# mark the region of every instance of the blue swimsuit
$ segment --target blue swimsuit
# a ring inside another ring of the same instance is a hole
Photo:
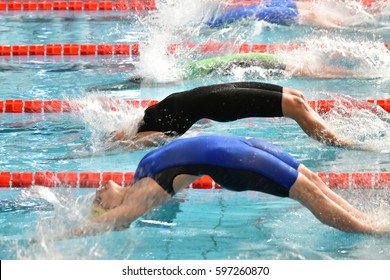
[[[248,19],[263,20],[270,23],[289,26],[297,23],[298,15],[298,11],[295,3],[290,1],[271,1],[255,5],[240,7],[232,8],[226,11],[222,12],[222,14],[211,19],[205,24],[212,28],[220,26],[224,24],[228,24],[236,21],[244,19]]]
[[[145,177],[153,178],[158,183],[170,194],[174,196],[173,181],[177,175],[186,174],[198,176],[209,175],[213,180],[224,188],[236,191],[254,190],[282,197],[288,196],[291,187],[297,179],[299,162],[286,152],[274,145],[257,138],[232,137],[224,136],[201,136],[197,137],[179,139],[150,152],[141,160],[136,171],[133,183]]]

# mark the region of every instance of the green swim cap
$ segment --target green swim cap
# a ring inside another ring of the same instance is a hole
[[[256,60],[261,61],[278,64],[283,62],[279,58],[272,54],[266,53],[257,53],[254,52],[250,53],[241,53],[223,56],[215,57],[208,58],[190,63],[185,67],[185,71],[187,78],[191,79],[204,77],[220,67],[229,63],[235,62],[237,63],[241,61],[243,62],[252,60]]]
[[[97,217],[107,212],[109,210],[107,209],[106,209],[100,206],[92,206],[91,211],[92,218],[93,217]]]

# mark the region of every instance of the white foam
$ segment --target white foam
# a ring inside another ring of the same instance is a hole
[[[81,106],[81,110],[73,110],[72,113],[75,118],[78,119],[85,124],[87,129],[91,132],[91,136],[89,140],[93,151],[106,150],[112,148],[113,143],[108,140],[110,133],[119,130],[125,130],[130,138],[135,135],[144,115],[144,109],[141,107],[136,107],[130,106],[122,100],[114,99],[98,93],[93,93],[72,101]]]

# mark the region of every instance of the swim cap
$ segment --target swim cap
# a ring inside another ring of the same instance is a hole
[[[107,212],[109,210],[107,209],[106,209],[100,206],[95,206],[93,205],[91,209],[91,213],[92,217],[97,217]]]

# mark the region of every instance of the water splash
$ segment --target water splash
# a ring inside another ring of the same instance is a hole
[[[140,123],[142,121],[144,114],[144,109],[141,107],[129,106],[125,101],[112,98],[99,93],[93,93],[72,101],[74,109],[72,112],[73,116],[85,124],[91,135],[89,142],[92,152],[109,150],[118,147],[116,143],[109,141],[110,136],[112,132],[120,130],[125,130],[127,134],[130,138],[136,134]]]
[[[215,1],[211,0],[191,1],[192,0],[176,1],[167,0],[159,4],[159,8],[157,12],[141,20],[147,31],[147,37],[141,45],[142,53],[141,51],[138,75],[145,77],[153,81],[162,82],[167,82],[176,80],[181,78],[182,74],[179,68],[177,68],[178,61],[177,57],[170,55],[167,49],[170,44],[179,43],[192,38],[200,33],[202,19],[206,16]]]
[[[315,33],[301,40],[304,47],[289,51],[278,51],[275,55],[279,57],[288,65],[297,71],[304,69],[309,74],[306,76],[329,78],[390,78],[387,70],[390,65],[390,54],[383,41],[374,41],[363,38],[355,38],[353,39],[347,38],[327,32]]]
[[[357,1],[343,1],[321,0],[311,1],[312,5],[312,13],[316,15],[317,20],[329,20],[343,27],[352,27],[369,25],[373,25],[378,23],[378,22],[374,15],[367,10],[365,6],[361,3]]]
[[[18,259],[64,259],[75,258],[72,252],[60,249],[61,244],[56,243],[59,237],[64,236],[70,231],[68,230],[78,224],[85,222],[90,216],[90,211],[89,206],[92,200],[92,193],[87,195],[81,196],[73,189],[65,188],[50,188],[39,186],[32,186],[31,188],[23,190],[16,200],[26,203],[38,200],[42,201],[51,206],[50,213],[43,213],[40,211],[33,237],[36,242],[24,244],[21,240],[16,252]],[[89,249],[93,255],[94,247]],[[85,254],[86,259],[92,255]]]
[[[356,144],[355,146],[364,150],[377,151],[384,153],[390,153],[390,133],[388,132],[390,128],[390,115],[380,107],[372,105],[367,102],[354,100],[353,98],[348,96],[338,94],[340,95],[332,95],[331,99],[335,99],[335,107],[323,116],[327,123],[337,134],[342,136]]]

